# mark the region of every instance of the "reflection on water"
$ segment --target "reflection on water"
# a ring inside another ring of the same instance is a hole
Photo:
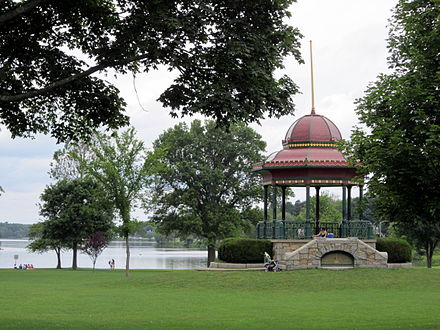
[[[130,269],[193,269],[205,267],[207,260],[207,254],[206,250],[179,248],[156,248],[154,242],[146,241],[130,241]],[[14,262],[14,255],[18,255],[17,265],[22,264],[32,264],[38,268],[55,268],[57,261],[55,252],[51,251],[41,254],[27,252],[26,247],[30,242],[26,240],[16,240],[0,239],[0,268],[13,268]],[[122,269],[125,268],[125,242],[119,241],[113,241],[109,245],[98,258],[96,264],[96,268],[109,268],[108,260],[115,259],[116,268]],[[86,255],[78,253],[78,266],[86,268],[92,267],[91,259]],[[71,266],[71,251],[66,251],[62,253],[62,267],[66,268]]]

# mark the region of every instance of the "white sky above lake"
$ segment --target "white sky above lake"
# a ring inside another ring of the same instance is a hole
[[[388,33],[387,24],[397,0],[299,0],[291,8],[292,16],[289,22],[293,26],[298,28],[304,36],[301,51],[306,64],[300,65],[291,58],[285,58],[285,68],[279,73],[289,75],[300,87],[302,93],[295,96],[296,111],[294,116],[263,120],[260,125],[251,125],[267,143],[267,154],[282,148],[281,141],[290,125],[298,118],[311,112],[309,46],[309,39],[313,41],[316,112],[329,118],[338,126],[344,138],[348,139],[353,126],[357,124],[354,101],[362,96],[369,82],[373,82],[379,73],[387,72],[387,55],[386,40]],[[39,196],[47,184],[51,183],[48,172],[53,153],[61,146],[48,136],[39,136],[34,139],[11,139],[9,132],[3,127],[0,132],[0,184],[6,192],[0,196],[0,222],[23,223],[34,223],[39,220],[38,209]],[[159,96],[172,81],[174,75],[162,69],[151,73],[136,76],[136,83],[139,99],[137,99],[133,83],[133,77],[129,75],[111,79],[120,90],[128,105],[127,111],[131,119],[131,124],[138,130],[138,137],[144,140],[149,147],[161,132],[183,120],[170,118],[168,110],[156,101]],[[304,190],[299,188],[294,191],[297,199],[304,199]],[[338,196],[340,189],[322,189]],[[195,117],[182,119],[188,123]]]

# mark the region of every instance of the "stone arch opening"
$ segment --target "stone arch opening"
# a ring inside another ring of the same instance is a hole
[[[321,257],[321,267],[354,267],[354,257],[350,253],[343,251],[338,251],[332,251],[325,254]]]

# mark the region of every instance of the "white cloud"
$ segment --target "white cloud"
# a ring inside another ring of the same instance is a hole
[[[28,192],[7,192],[0,197],[0,222],[21,223],[29,224],[38,222],[39,219],[37,202],[39,202],[39,195],[44,187],[37,185],[28,188]]]
[[[0,173],[7,173],[7,175],[3,176],[2,175],[1,184],[6,193],[13,192],[24,192],[34,188],[35,184],[39,186],[44,182],[49,184],[49,176],[47,173],[49,170],[49,165],[52,158],[35,158],[13,157],[0,157]],[[3,197],[1,197],[0,200],[1,201]]]

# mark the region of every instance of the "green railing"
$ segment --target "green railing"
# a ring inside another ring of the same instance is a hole
[[[277,220],[273,221],[262,221],[258,223],[256,228],[257,238],[264,239],[310,239],[313,234],[316,233],[316,224],[311,222],[291,221],[292,220],[282,221]],[[321,222],[318,227],[324,227],[328,233],[332,233],[335,238],[356,237],[362,239],[373,239],[373,225],[368,221],[349,221],[341,223],[333,222]]]

